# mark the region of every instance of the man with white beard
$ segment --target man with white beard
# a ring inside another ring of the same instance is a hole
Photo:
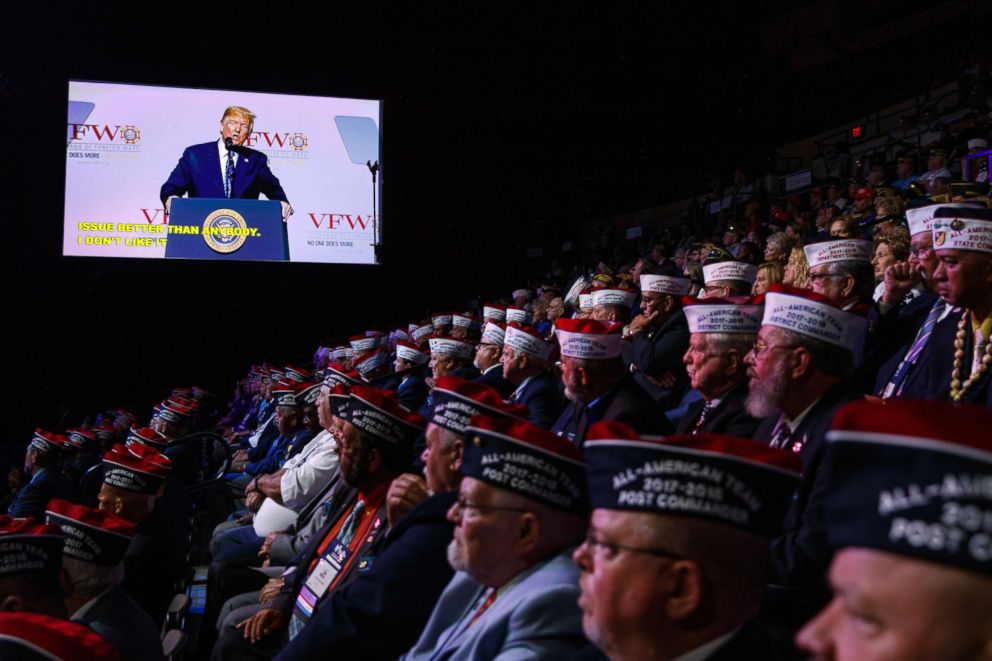
[[[804,468],[804,477],[785,518],[783,535],[772,541],[770,582],[796,588],[797,603],[790,606],[790,611],[797,614],[805,607],[817,608],[826,593],[822,581],[829,562],[829,551],[823,543],[817,503],[823,492],[822,484],[824,440],[835,410],[844,404],[862,397],[852,386],[849,378],[854,368],[854,356],[861,351],[866,325],[864,317],[843,310],[825,296],[783,285],[773,285],[766,296],[761,328],[754,346],[745,358],[749,380],[748,411],[753,417],[764,418],[753,438],[757,441],[798,453]]]

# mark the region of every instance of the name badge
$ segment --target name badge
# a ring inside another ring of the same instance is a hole
[[[342,567],[347,561],[350,551],[336,539],[325,553],[307,579],[305,585],[318,600],[324,594],[340,572]]]

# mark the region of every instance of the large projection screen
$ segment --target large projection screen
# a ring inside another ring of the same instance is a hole
[[[382,177],[374,178],[368,164],[378,165],[381,152],[381,101],[220,90],[191,89],[97,82],[69,81],[63,254],[73,256],[164,258],[170,234],[161,191],[187,148],[213,142],[220,152],[221,120],[228,106],[248,108],[256,117],[244,147],[265,154],[269,170],[278,180],[293,210],[283,228],[288,236],[288,261],[301,262],[375,264],[375,245],[381,237]],[[219,183],[224,176],[219,155],[211,167],[197,161],[204,177],[215,175]]]

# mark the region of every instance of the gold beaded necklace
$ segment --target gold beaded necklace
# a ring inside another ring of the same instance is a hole
[[[985,352],[978,367],[962,385],[961,378],[962,371],[965,355],[966,326],[969,321],[970,314],[965,312],[959,320],[954,344],[955,348],[950,388],[950,394],[953,401],[959,402],[970,387],[984,375],[992,361],[992,341],[986,341]]]

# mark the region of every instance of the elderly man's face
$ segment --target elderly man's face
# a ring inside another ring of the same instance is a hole
[[[937,251],[938,265],[933,275],[938,295],[952,305],[968,307],[988,296],[988,292],[992,284],[992,259],[988,254],[976,252],[950,249]]]
[[[907,260],[909,264],[915,268],[922,269],[924,279],[929,282],[932,282],[934,272],[938,265],[936,254],[933,250],[932,239],[932,234],[929,232],[924,232],[913,236],[910,245],[910,254]]]
[[[428,488],[431,493],[441,493],[449,489],[448,485],[457,481],[458,473],[452,464],[454,457],[454,446],[450,437],[456,435],[448,430],[433,423],[429,423],[425,436],[425,447],[421,455],[421,460],[424,466],[424,473]]]
[[[475,367],[480,370],[485,370],[500,362],[500,346],[493,344],[480,342],[475,349],[475,357],[473,362]]]
[[[747,401],[747,407],[750,414],[755,417],[765,417],[779,411],[790,383],[787,372],[790,353],[795,350],[795,346],[787,344],[778,328],[766,325],[761,328],[753,349],[745,357],[749,382],[749,393]]]
[[[665,302],[668,297],[667,295],[655,292],[642,292],[641,304],[640,305],[641,311],[644,315],[649,316],[658,313],[660,314],[664,313]]]
[[[710,351],[705,333],[693,333],[690,338],[690,343],[683,357],[692,388],[699,390],[706,398],[711,398],[722,392],[728,383],[725,358],[721,355]]]
[[[459,499],[447,513],[448,520],[455,524],[452,540],[448,548],[448,561],[456,571],[465,571],[471,578],[484,585],[490,585],[493,575],[500,573],[499,567],[514,555],[515,527],[521,512],[501,507],[497,488],[471,477],[464,477],[459,488]]]
[[[987,658],[990,645],[989,614],[992,609],[992,579],[976,574],[879,551],[860,548],[845,548],[837,553],[831,566],[830,581],[834,590],[834,600],[798,633],[796,645],[814,654],[816,658],[858,661],[916,659],[957,660]]]
[[[320,388],[320,393],[316,402],[317,408],[317,416],[320,427],[326,430],[330,430],[333,423],[333,416],[330,407],[330,388],[323,384]]]
[[[220,125],[221,135],[223,139],[231,138],[235,145],[241,146],[248,139],[251,126],[251,121],[247,116],[235,114],[231,114],[224,117]]]
[[[431,354],[431,358],[429,366],[435,379],[448,375],[452,370],[454,365],[454,361],[450,356],[446,355]]]
[[[829,275],[829,265],[818,265],[810,270],[810,283],[813,291],[826,297],[837,303],[842,303],[845,298],[844,291],[849,285],[850,277],[841,275]]]
[[[277,406],[276,413],[276,417],[277,427],[280,433],[284,435],[291,433],[295,429],[298,415],[298,411],[295,407]]]
[[[349,487],[358,487],[365,476],[368,465],[368,452],[364,446],[359,429],[349,422],[342,420],[339,432],[336,436],[336,447],[339,459],[341,477]]]
[[[624,646],[629,645],[638,635],[656,628],[664,612],[665,595],[661,578],[674,559],[656,555],[617,548],[616,544],[634,549],[650,549],[653,545],[644,530],[650,529],[652,514],[595,508],[592,514],[587,539],[572,555],[581,572],[579,605],[583,612],[583,629],[587,638],[610,656],[624,656]]]

